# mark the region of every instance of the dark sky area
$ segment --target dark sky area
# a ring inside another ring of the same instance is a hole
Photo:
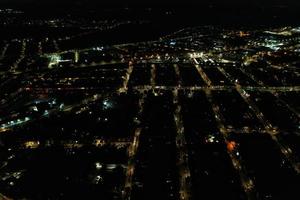
[[[160,5],[178,5],[183,4],[187,5],[196,4],[230,4],[245,5],[249,4],[254,5],[264,5],[268,6],[279,5],[286,5],[284,6],[293,5],[300,5],[299,0],[0,0],[0,4],[9,4],[13,5],[14,4],[18,5],[25,4],[34,4],[38,5],[55,4],[86,4],[84,5],[93,4],[124,5],[128,4],[131,5],[145,5],[149,4],[149,5],[153,4]]]
[[[44,16],[56,15],[58,14],[72,12],[72,14],[85,14],[87,10],[99,10],[98,14],[107,17],[113,16],[122,18],[130,16],[134,17],[142,15],[144,16],[143,9],[138,9],[147,7],[160,8],[155,10],[174,8],[174,14],[179,19],[173,19],[176,23],[180,20],[184,20],[191,19],[199,21],[207,21],[217,23],[225,21],[229,23],[242,23],[246,24],[251,23],[257,24],[258,23],[265,24],[282,22],[283,24],[290,23],[299,23],[300,13],[300,0],[0,0],[0,7],[10,7],[25,10],[33,15]],[[138,8],[129,13],[121,11],[115,8],[125,9],[123,8]],[[153,16],[160,20],[162,16],[158,13],[151,12],[151,16]],[[113,8],[115,13],[109,12],[106,16],[104,10],[107,8]]]

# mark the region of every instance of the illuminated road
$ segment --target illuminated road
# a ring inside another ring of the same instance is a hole
[[[234,167],[238,172],[239,173],[243,188],[249,200],[252,199],[257,199],[257,195],[256,193],[254,184],[252,179],[248,176],[248,172],[246,170],[243,165],[243,161],[234,153],[236,152],[230,151],[229,150],[227,151],[232,161]],[[211,103],[214,114],[217,124],[226,144],[227,144],[231,141],[228,140],[229,133],[227,132],[223,122],[224,120],[222,115],[220,112],[219,108],[213,101],[211,94],[209,90],[207,90],[206,93],[208,100]]]
[[[175,106],[174,118],[177,130],[176,143],[178,154],[178,159],[179,179],[180,179],[179,184],[179,190],[180,200],[188,200],[190,199],[191,183],[189,182],[191,174],[190,171],[188,161],[188,154],[184,132],[183,121],[182,123],[181,106],[178,97],[178,90],[174,90],[173,93],[173,102]]]
[[[204,72],[202,68],[198,65],[195,65],[196,68],[198,72],[207,85],[210,87],[212,86],[212,82],[211,81]]]
[[[12,199],[7,197],[0,193],[0,200],[14,200]]]
[[[156,87],[155,86],[156,74],[156,68],[155,64],[152,64],[151,67],[151,76],[150,83],[152,88]]]
[[[4,57],[9,46],[9,43],[6,43],[2,50],[2,51],[0,55],[0,59],[1,61]]]
[[[238,172],[239,173],[243,188],[249,200],[252,199],[256,199],[257,197],[254,184],[252,178],[251,180],[247,173],[242,163],[242,161],[235,153],[235,152],[227,150],[228,153],[232,161],[234,167]],[[217,104],[214,103],[211,93],[211,90],[207,89],[205,92],[208,100],[212,106],[212,109],[219,129],[222,135],[224,140],[227,144],[231,141],[227,140],[229,135],[224,125],[224,120],[219,108]],[[195,65],[195,66],[203,79],[204,79],[207,84],[211,85],[211,81],[209,79],[203,71],[198,65]]]
[[[256,115],[256,116],[264,126],[264,127],[266,131],[271,137],[274,142],[278,145],[281,151],[286,158],[291,164],[295,170],[299,175],[300,171],[300,164],[296,161],[295,157],[296,156],[292,154],[291,148],[286,145],[281,143],[275,135],[279,133],[278,132],[273,126],[265,117],[264,115],[255,104],[249,97],[250,95],[244,90],[242,88],[239,84],[236,83],[236,89],[244,100],[249,106],[249,107]],[[225,72],[222,68],[218,68],[220,72],[230,80],[233,81],[233,80],[230,75]]]
[[[146,86],[137,86],[133,87],[133,90],[149,90],[153,89],[164,90],[174,90],[176,89],[184,91],[196,91],[200,90],[204,91],[208,89],[210,90],[214,90],[219,91],[217,90],[224,91],[234,89],[236,89],[236,86],[194,86],[190,87],[174,86],[155,86],[153,87],[149,85],[144,85]],[[240,86],[240,88],[246,91],[253,91],[272,92],[292,92],[290,91],[296,92],[300,91],[300,86],[282,87],[273,87],[261,86],[263,87],[257,86]]]
[[[180,76],[181,78],[180,74],[180,70],[178,64],[175,64],[173,65],[176,76],[176,78],[178,81],[178,87],[180,88],[182,84],[181,80]]]
[[[220,54],[239,50],[229,47],[222,50],[212,50],[206,54],[202,52],[195,52],[192,47],[176,47],[172,50],[181,52],[179,56],[175,53],[171,55],[165,51],[159,52],[160,48],[171,48],[171,41],[163,41],[160,46],[158,41],[123,44],[109,46],[109,51],[118,50],[116,54],[122,51],[122,56],[115,58],[110,61],[96,61],[88,60],[86,64],[80,64],[80,56],[87,51],[97,51],[105,53],[103,47],[87,48],[86,49],[61,51],[59,47],[60,40],[53,40],[51,41],[57,53],[44,53],[47,49],[45,40],[38,42],[38,55],[43,57],[60,55],[66,53],[74,53],[74,58],[70,58],[70,65],[68,69],[76,71],[95,69],[100,71],[101,66],[107,65],[116,71],[119,69],[113,65],[122,64],[121,74],[117,78],[122,82],[115,86],[110,88],[106,95],[135,92],[140,94],[139,99],[138,112],[134,119],[134,127],[131,135],[122,141],[114,141],[102,139],[95,139],[91,145],[100,148],[108,144],[115,147],[126,147],[128,158],[125,174],[124,187],[122,181],[122,199],[128,200],[132,198],[135,181],[136,166],[138,161],[136,156],[140,149],[140,141],[144,126],[141,120],[141,116],[144,111],[144,102],[146,98],[147,92],[155,92],[155,95],[160,95],[158,91],[165,91],[172,92],[174,111],[171,116],[175,123],[176,133],[177,165],[179,182],[179,188],[178,192],[180,200],[188,200],[193,199],[192,187],[190,182],[192,178],[189,163],[189,153],[187,147],[185,128],[183,124],[181,103],[178,93],[183,92],[194,94],[194,91],[203,91],[212,109],[214,117],[217,123],[217,127],[227,145],[233,142],[230,137],[232,133],[240,134],[267,133],[276,144],[286,159],[297,173],[300,173],[300,166],[291,147],[278,137],[279,131],[266,117],[256,104],[250,97],[252,91],[269,92],[300,119],[300,113],[286,102],[280,98],[281,93],[288,92],[300,92],[300,86],[281,86],[275,87],[267,86],[252,74],[244,70],[246,65],[239,61],[235,62],[224,60]],[[47,115],[54,115],[58,112],[73,112],[80,115],[89,109],[89,105],[103,98],[103,93],[102,83],[85,87],[74,83],[92,79],[93,81],[100,78],[90,72],[91,77],[80,77],[80,72],[71,78],[65,77],[61,78],[63,84],[52,84],[46,83],[35,87],[31,87],[31,79],[42,82],[53,75],[59,74],[61,67],[56,66],[59,62],[49,66],[53,68],[35,72],[30,76],[18,69],[20,64],[26,57],[25,51],[28,45],[26,40],[22,40],[20,53],[12,64],[12,79],[10,73],[6,81],[0,84],[0,88],[5,87],[20,74],[24,76],[23,85],[11,92],[2,99],[3,106],[22,98],[23,92],[27,92],[34,96],[46,96],[55,95],[55,92],[84,92],[88,97],[74,104],[50,110]],[[263,126],[242,126],[238,128],[231,126],[226,126],[225,114],[222,105],[217,103],[213,91],[225,91],[229,92],[235,90],[253,113],[251,117],[255,116]],[[256,190],[256,179],[251,176],[251,172],[247,170],[244,160],[239,154],[239,147],[237,146],[232,149],[227,148],[227,152],[236,171],[239,175],[243,188],[249,200],[260,198]],[[150,79],[146,85],[138,86],[132,85],[131,78],[133,70],[141,63],[150,68]],[[199,78],[204,85],[187,87],[182,84],[190,78],[180,73],[181,67],[186,64],[193,69]],[[161,77],[160,70],[165,63],[167,68],[171,63],[175,73],[173,86],[158,86]],[[245,75],[257,84],[253,86],[242,86],[229,74],[224,66],[238,69]],[[46,116],[37,116],[17,123],[14,120],[12,126],[1,126],[0,132],[4,134],[16,126],[22,126],[39,120]],[[209,67],[219,70],[232,85],[221,85],[225,82],[220,81],[220,85],[213,85],[219,77],[209,76]],[[37,141],[26,141],[16,148],[23,149],[34,149],[45,145]],[[85,146],[84,142],[62,141],[62,146],[66,149],[81,148]],[[10,43],[5,43],[0,54],[0,60],[4,58]],[[134,58],[130,57],[135,48],[145,48],[147,52],[134,54]],[[193,37],[176,37],[176,42],[188,40],[192,41]],[[11,200],[0,194],[0,200]],[[93,32],[86,32],[73,37],[79,37]],[[149,45],[156,43],[154,50]],[[238,49],[248,49],[245,45]],[[101,79],[110,79],[103,75]],[[260,54],[256,53],[251,59]],[[286,68],[297,69],[290,66]],[[166,40],[171,36],[165,36]],[[293,71],[298,76],[297,72]]]
[[[129,63],[128,69],[127,69],[125,77],[123,79],[123,84],[121,88],[119,90],[120,93],[125,92],[127,92],[128,88],[128,83],[131,75],[133,71],[133,67],[132,63]]]
[[[136,163],[135,157],[139,146],[140,136],[142,131],[140,117],[143,112],[144,108],[144,105],[145,95],[144,95],[140,98],[139,103],[139,110],[136,118],[135,119],[135,127],[136,127],[131,144],[128,149],[128,158],[129,156],[128,163],[126,172],[126,176],[124,189],[123,194],[123,199],[128,200],[130,200],[131,196],[132,187],[133,181],[133,177],[135,169],[135,161]]]

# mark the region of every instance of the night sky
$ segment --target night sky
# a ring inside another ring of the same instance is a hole
[[[162,7],[162,12],[157,11],[158,13],[152,12],[150,17],[160,20],[162,19],[161,13],[165,13],[163,9],[172,9],[176,10],[172,16],[172,20],[178,22],[177,20],[186,22],[188,18],[191,21],[214,23],[221,23],[239,24],[241,23],[246,24],[250,23],[257,24],[268,24],[273,22],[280,23],[297,23],[300,16],[300,0],[0,0],[0,7],[7,8],[14,8],[24,10],[33,15],[43,16],[62,15],[62,13],[71,12],[79,15],[83,14],[88,10],[99,10],[98,14],[104,17],[108,18],[112,16],[121,18],[128,17],[140,17],[148,14],[143,13],[143,8],[150,7],[160,10]],[[115,13],[107,12],[102,12],[107,8],[112,8]],[[131,8],[130,13],[124,12],[123,8]],[[177,19],[173,19],[176,15]]]
[[[47,4],[112,4],[116,5],[133,4],[147,5],[156,4],[160,5],[161,4],[168,4],[172,5],[177,4],[231,4],[245,5],[249,4],[256,5],[286,5],[284,6],[293,5],[300,5],[299,1],[297,0],[182,0],[178,1],[172,0],[106,0],[108,1],[100,0],[0,0],[0,4],[17,4],[15,5],[22,4],[36,4],[40,5]]]

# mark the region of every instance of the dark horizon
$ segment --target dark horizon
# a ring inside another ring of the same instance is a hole
[[[66,14],[70,14],[73,16],[84,16],[121,19],[143,19],[158,20],[164,23],[174,23],[190,25],[205,25],[205,24],[242,26],[265,25],[294,25],[299,24],[298,20],[300,16],[299,10],[300,6],[294,1],[289,1],[294,3],[292,4],[285,3],[279,4],[269,4],[265,1],[260,3],[254,2],[247,2],[233,3],[235,0],[229,1],[232,3],[216,1],[212,2],[204,1],[198,3],[190,1],[186,3],[182,2],[178,2],[170,4],[166,1],[159,3],[155,1],[151,3],[138,3],[135,1],[128,1],[121,3],[117,1],[104,2],[92,1],[78,1],[72,2],[68,1],[50,1],[46,2],[30,1],[31,3],[17,1],[4,3],[0,2],[0,7],[5,8],[10,8],[25,11],[26,16],[45,17],[62,17]],[[169,16],[164,14],[171,11]],[[150,7],[152,11],[148,12]]]
[[[243,7],[249,6],[264,7],[270,7],[268,8],[277,7],[285,7],[300,6],[300,1],[290,0],[286,1],[282,0],[249,0],[245,1],[231,0],[225,2],[221,0],[206,0],[198,1],[194,0],[180,1],[173,2],[175,1],[167,0],[162,1],[156,0],[152,1],[148,0],[142,2],[137,0],[128,0],[124,1],[118,0],[112,0],[104,2],[105,1],[91,0],[48,0],[44,1],[34,0],[3,0],[0,2],[0,6],[72,6],[70,7],[77,6],[92,6],[99,5],[97,6],[120,7],[127,7],[125,6],[134,7],[176,7],[180,6],[189,7],[197,5],[200,6],[220,6]]]

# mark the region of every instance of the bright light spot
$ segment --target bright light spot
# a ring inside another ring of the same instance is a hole
[[[229,152],[230,150],[230,152],[235,150],[236,146],[236,142],[234,141],[228,141],[227,144],[227,148]]]
[[[33,111],[39,112],[38,111],[38,110],[37,106],[35,106],[33,107]]]
[[[108,164],[107,167],[108,170],[112,170],[116,168],[117,165],[115,164]]]
[[[103,167],[101,163],[97,162],[96,164],[95,162],[96,169],[101,169]]]
[[[213,135],[208,135],[205,141],[207,142],[205,143],[213,143],[217,142],[218,144],[219,141],[215,139],[217,138]]]
[[[107,109],[111,109],[113,107],[113,103],[109,100],[107,99],[103,101],[103,109],[106,110]]]
[[[99,175],[97,175],[94,180],[96,185],[97,184],[100,182],[98,181],[101,181],[104,179]]]
[[[37,148],[40,144],[40,142],[38,141],[26,141],[28,142],[24,142],[26,143],[24,144],[26,148]]]
[[[176,45],[176,42],[175,41],[171,41],[170,44],[170,45],[174,46],[172,45]]]
[[[49,114],[48,110],[45,110],[44,112],[44,116],[50,115]]]

